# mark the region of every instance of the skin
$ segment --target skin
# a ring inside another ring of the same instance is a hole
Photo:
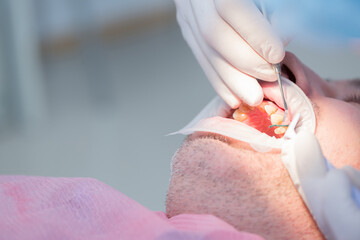
[[[259,153],[250,148],[246,143],[214,134],[198,132],[188,137],[173,157],[172,166],[172,174],[166,204],[166,210],[169,217],[183,213],[212,214],[228,222],[239,230],[255,233],[267,239],[319,239],[323,238],[317,226],[296,190],[280,158],[280,151],[276,150],[266,153]],[[295,77],[296,83],[311,100],[316,114],[317,122],[316,136],[320,143],[325,157],[338,168],[348,164],[360,170],[360,103],[347,102],[346,99],[356,94],[360,96],[360,88],[359,81],[352,81],[330,82],[325,81],[304,65],[292,53],[287,53],[283,62],[291,71]]]

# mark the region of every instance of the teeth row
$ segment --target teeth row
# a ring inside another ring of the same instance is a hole
[[[277,109],[273,106],[269,105],[265,105],[264,108],[264,109],[269,116],[270,116],[271,124],[274,125],[280,125],[282,122],[283,118],[283,114],[279,113],[275,113],[277,112]],[[239,109],[235,110],[233,114],[233,118],[236,120],[243,122],[244,121],[248,118],[246,113],[250,111],[253,108],[243,104],[242,104]]]
[[[284,115],[280,113],[275,113],[278,110],[275,107],[275,112],[273,110],[274,107],[269,105],[267,105],[266,107],[265,105],[265,110],[270,116],[271,124],[275,125],[279,125],[282,124],[283,119]],[[274,129],[274,133],[278,135],[282,135],[286,133],[287,127],[278,127]],[[268,111],[267,108],[268,106],[272,108],[268,108]],[[270,114],[268,113],[271,112]]]
[[[264,105],[263,108],[270,118],[271,124],[274,125],[282,125],[283,115],[281,112],[279,113],[277,108],[271,105]],[[248,119],[248,115],[245,113],[247,113],[252,110],[254,108],[247,105],[243,104],[238,108],[240,109],[235,110],[233,114],[233,118],[238,121],[243,122],[247,119]],[[287,128],[288,127],[278,127],[274,129],[274,133],[278,135],[282,135],[286,132]]]

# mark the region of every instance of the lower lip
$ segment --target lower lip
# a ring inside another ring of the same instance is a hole
[[[236,120],[244,123],[251,127],[272,137],[279,138],[283,137],[288,127],[269,127],[274,124],[283,125],[287,125],[289,122],[288,118],[285,122],[274,122],[275,117],[283,116],[284,112],[282,109],[272,102],[265,99],[261,104],[256,107],[251,107],[242,102],[239,108],[234,111],[231,117]]]

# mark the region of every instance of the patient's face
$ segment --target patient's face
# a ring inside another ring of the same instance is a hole
[[[266,153],[259,153],[254,151],[245,143],[218,135],[206,133],[195,133],[187,138],[173,158],[172,174],[167,201],[167,215],[172,216],[183,213],[214,214],[241,230],[256,233],[270,239],[318,239],[322,236],[293,185],[287,172],[280,159],[280,152],[276,150]],[[326,82],[301,63],[294,55],[288,53],[285,58],[284,63],[290,71],[288,78],[294,81],[303,90],[313,103],[317,121],[316,135],[320,143],[324,154],[337,168],[347,164],[360,169],[360,106],[359,102],[360,86],[359,81]]]

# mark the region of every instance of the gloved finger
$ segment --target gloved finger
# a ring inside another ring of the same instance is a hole
[[[359,189],[360,189],[360,171],[357,170],[352,167],[347,165],[348,166],[344,166],[343,169],[344,171],[350,179],[353,185]]]
[[[181,16],[181,15],[177,14],[177,20],[181,26],[181,30],[186,41],[192,50],[196,58],[203,69],[206,75],[210,81],[213,87],[217,93],[229,106],[233,108],[237,108],[240,104],[239,100],[228,88],[222,81],[207,59],[198,43],[195,38],[192,30]]]
[[[195,0],[191,2],[197,26],[206,44],[212,47],[219,55],[236,68],[242,72],[262,80],[271,81],[275,81],[277,78],[274,70],[271,64],[270,64],[263,58],[228,24],[218,14],[213,1],[207,1],[205,5],[203,0]],[[247,20],[241,24],[247,25]],[[255,35],[259,35],[259,33],[254,33]]]
[[[245,102],[251,106],[257,106],[262,102],[263,98],[263,93],[262,89],[260,85],[256,79],[241,72],[236,69],[227,62],[222,58],[215,53],[210,53],[210,59],[214,67],[218,73],[221,78],[233,93],[238,96],[241,100]]]
[[[221,84],[217,81],[220,79],[231,92],[234,95],[239,99],[245,102],[251,106],[255,106],[261,103],[263,99],[263,92],[261,87],[257,80],[247,75],[236,69],[227,62],[205,42],[196,24],[188,27],[192,34],[186,34],[186,36],[191,36],[195,39],[191,40],[196,42],[198,47],[202,51],[204,58],[206,58],[208,63],[211,67],[211,69],[215,71],[218,78],[210,77],[208,76],[218,94],[228,103],[227,99],[223,97],[225,94],[220,92],[215,85]],[[189,17],[189,24],[196,22],[190,15]],[[238,105],[230,105],[233,109],[239,106],[240,102],[238,102]],[[181,22],[181,19],[177,20]]]
[[[359,239],[360,233],[360,210],[354,201],[352,196],[350,179],[349,179],[344,171],[337,169],[332,169],[328,174],[326,178],[325,184],[323,186],[324,196],[323,211],[324,217],[327,221],[328,226],[330,226],[332,235],[335,236],[326,236],[332,239]]]
[[[236,32],[240,34],[250,46],[268,62],[273,63],[278,63],[282,61],[285,55],[284,45],[281,39],[277,36],[269,22],[259,10],[253,2],[252,0],[215,0],[216,7],[222,18],[234,28]]]
[[[309,132],[303,132],[297,133],[294,144],[295,150],[294,148],[297,169],[300,180],[307,179],[315,179],[324,178],[327,173],[327,169],[325,161],[319,144],[317,140],[313,134]]]

